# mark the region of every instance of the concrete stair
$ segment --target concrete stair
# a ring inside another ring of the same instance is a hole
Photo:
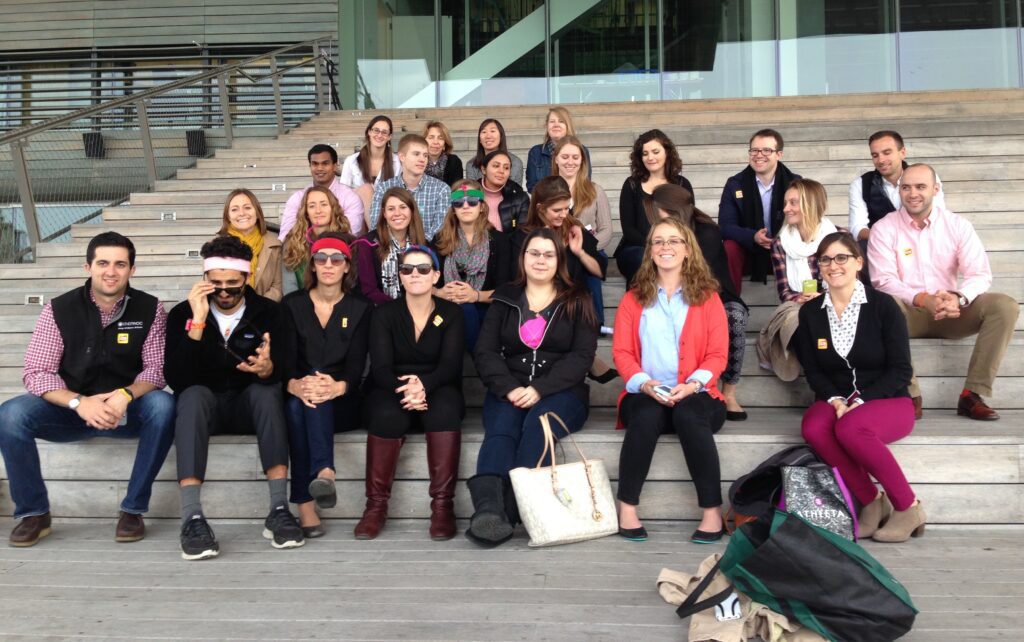
[[[933,163],[942,179],[949,207],[971,220],[989,251],[996,289],[1024,302],[1024,182],[1024,92],[999,90],[572,106],[579,137],[590,149],[595,181],[605,189],[617,220],[619,192],[628,171],[628,154],[636,134],[657,126],[676,141],[700,208],[715,217],[723,182],[745,165],[748,135],[765,125],[780,129],[786,140],[784,160],[794,171],[824,183],[830,195],[829,213],[836,224],[845,226],[848,182],[870,167],[865,140],[873,130],[895,128],[907,138],[910,160]],[[254,189],[272,222],[290,193],[309,184],[304,155],[313,142],[330,142],[345,156],[360,144],[368,112],[330,112],[317,117],[276,139],[237,139],[235,145],[157,185],[155,191],[132,194],[127,205],[105,208],[103,224],[74,226],[70,243],[41,245],[36,265],[0,265],[0,401],[20,393],[24,352],[43,301],[84,282],[85,244],[100,229],[115,229],[135,239],[139,265],[132,284],[160,297],[169,306],[183,299],[201,272],[200,260],[188,257],[218,230],[225,193],[238,185]],[[1000,371],[992,404],[1003,412],[1003,421],[984,425],[957,418],[953,412],[974,340],[913,340],[912,350],[925,396],[926,418],[894,450],[937,523],[1024,524],[1021,478],[1024,461],[1024,317]],[[787,384],[758,367],[752,342],[778,302],[773,282],[764,285],[744,283],[743,294],[752,312],[739,397],[752,415],[747,423],[728,423],[718,437],[725,485],[785,444],[799,442],[799,416],[812,397],[803,379]],[[135,448],[134,443],[100,439],[73,445],[39,445],[55,511],[60,516],[91,517],[111,515],[124,488]],[[246,437],[217,437],[210,453],[210,481],[203,497],[209,513],[222,517],[260,517],[266,500],[254,440]],[[525,161],[529,147],[542,141],[545,106],[530,106],[499,112],[489,108],[395,111],[395,143],[404,132],[421,132],[426,120],[439,119],[447,124],[463,161],[474,156],[476,129],[481,119],[498,114],[506,129],[511,150]],[[676,440],[664,437],[644,497],[644,515],[654,519],[693,519],[697,511],[688,475]],[[622,382],[591,386],[594,409],[585,430],[577,436],[588,456],[603,458],[615,480],[621,433],[615,432],[613,407]],[[422,436],[412,436],[402,455],[392,512],[399,517],[427,516],[425,445]],[[365,435],[361,432],[336,436],[340,505],[327,517],[356,518],[361,510]],[[461,479],[472,475],[482,432],[479,410],[483,390],[467,358],[465,390],[471,414],[466,418]],[[178,513],[172,453],[154,492],[153,515],[172,517]],[[606,323],[611,326],[624,284],[613,263],[605,288]],[[0,514],[11,514],[10,498],[0,488]],[[460,489],[459,515],[469,514],[468,493]],[[598,352],[610,359],[610,339],[601,339]]]

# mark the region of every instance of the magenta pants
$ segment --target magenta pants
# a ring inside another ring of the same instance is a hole
[[[915,495],[898,463],[887,446],[910,434],[914,425],[914,412],[912,400],[908,397],[868,401],[858,408],[852,409],[837,421],[834,406],[824,401],[816,401],[806,412],[802,421],[802,435],[806,442],[829,464],[838,468],[847,486],[863,506],[876,498],[877,490],[871,478],[876,478],[888,495],[895,509],[901,511],[908,509],[915,500]]]

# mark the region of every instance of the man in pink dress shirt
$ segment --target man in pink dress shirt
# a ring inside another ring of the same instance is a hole
[[[958,339],[977,334],[964,387],[957,404],[957,414],[978,420],[996,420],[1000,415],[983,401],[980,395],[990,396],[999,367],[1013,334],[1019,311],[1018,303],[1006,294],[990,292],[992,273],[984,247],[970,222],[934,202],[939,190],[934,170],[926,164],[915,164],[905,169],[900,185],[902,208],[887,215],[872,227],[868,247],[872,285],[896,298],[907,318],[910,337]],[[919,419],[921,415],[921,393],[916,376],[909,385]]]
[[[314,186],[326,187],[335,195],[351,228],[351,233],[358,237],[365,233],[364,208],[362,201],[355,191],[339,182],[337,175],[339,170],[338,155],[334,147],[324,144],[316,144],[306,153]],[[279,239],[284,241],[288,233],[295,224],[298,212],[302,204],[302,199],[308,187],[294,192],[286,202],[281,217]]]

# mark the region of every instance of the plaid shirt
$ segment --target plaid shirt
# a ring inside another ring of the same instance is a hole
[[[37,396],[56,390],[66,389],[66,385],[58,373],[64,350],[64,342],[55,321],[51,303],[46,303],[38,320],[25,356],[23,382],[28,392]],[[162,303],[158,301],[154,320],[142,348],[143,370],[135,377],[135,382],[148,382],[159,390],[167,386],[163,374],[163,366],[167,315]],[[110,324],[126,302],[123,296],[108,313],[99,308],[101,323],[104,328]],[[89,292],[90,300],[96,303],[91,287]]]
[[[772,242],[770,252],[779,297],[782,302],[793,301],[799,298],[802,294],[802,284],[796,284],[799,289],[793,290],[788,281],[786,270],[786,261],[787,257],[780,238],[776,236]],[[812,275],[815,280],[820,278],[817,260],[813,255],[807,259]]]
[[[413,195],[418,207],[423,224],[426,240],[431,241],[439,230],[450,207],[451,188],[443,182],[424,173],[416,190],[409,190]],[[374,229],[380,216],[383,196],[384,192],[393,187],[400,187],[408,189],[401,174],[385,181],[381,181],[375,188],[370,213],[370,230]]]

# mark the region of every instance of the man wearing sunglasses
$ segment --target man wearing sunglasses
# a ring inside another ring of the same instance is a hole
[[[10,546],[31,547],[51,532],[50,508],[35,439],[57,442],[71,442],[99,436],[140,439],[115,534],[117,542],[133,542],[144,538],[143,514],[147,512],[153,481],[162,466],[173,439],[174,402],[170,395],[162,391],[166,313],[157,298],[130,287],[129,278],[134,274],[135,248],[129,239],[113,231],[96,235],[88,244],[85,267],[90,279],[82,286],[57,297],[43,307],[26,353],[23,380],[28,393],[0,405],[0,450],[4,458],[15,518],[20,520],[10,535]],[[124,462],[112,463],[113,470],[121,472]]]
[[[729,178],[723,190],[718,215],[730,272],[738,294],[741,290],[743,275],[749,273],[752,281],[765,283],[772,270],[770,250],[773,238],[777,235],[784,221],[783,207],[785,194],[790,182],[801,177],[793,173],[781,162],[784,144],[781,134],[773,129],[764,129],[755,133],[749,140],[748,152],[749,164],[743,171]]]
[[[313,181],[312,185],[329,189],[337,199],[345,216],[349,220],[352,235],[360,236],[365,232],[364,207],[362,200],[356,192],[340,182],[338,177],[339,167],[339,157],[336,149],[329,145],[320,143],[311,147],[307,154],[308,164]],[[288,232],[294,227],[307,187],[293,193],[286,202],[281,217],[279,239],[284,242]]]
[[[165,366],[166,379],[178,399],[175,439],[182,508],[181,549],[185,560],[197,560],[218,556],[220,547],[203,513],[199,492],[205,479],[210,436],[217,434],[256,434],[262,468],[269,482],[270,506],[263,533],[275,549],[303,546],[303,532],[288,507],[287,487],[288,448],[280,369],[274,365],[283,363],[283,318],[277,303],[258,295],[246,283],[252,255],[251,249],[235,237],[220,236],[202,246],[204,277],[192,287],[187,300],[176,305],[169,314]]]
[[[449,207],[451,189],[443,182],[425,173],[429,158],[427,140],[417,134],[407,134],[400,141],[397,154],[402,170],[399,175],[379,183],[375,189],[369,217],[371,228],[375,227],[381,215],[381,209],[384,192],[393,187],[402,187],[412,193],[420,213],[427,241],[432,241],[440,228]]]

